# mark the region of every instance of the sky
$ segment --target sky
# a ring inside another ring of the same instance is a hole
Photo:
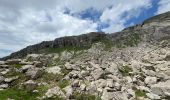
[[[112,33],[120,31],[125,28],[137,24],[142,23],[146,19],[151,17],[155,15],[170,11],[170,0],[0,0],[0,57],[6,56],[13,52],[15,52],[29,45],[33,45],[42,41],[47,41],[52,40],[56,38],[65,36],[78,35],[90,32],[98,31],[102,31],[108,33]]]

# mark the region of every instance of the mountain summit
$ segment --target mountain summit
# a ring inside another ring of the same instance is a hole
[[[8,99],[21,100],[163,100],[170,100],[170,27],[170,12],[168,12],[148,19],[142,23],[125,29],[120,32],[108,34],[101,32],[93,32],[77,36],[71,36],[58,38],[53,41],[45,41],[41,43],[29,46],[21,50],[1,59],[0,64],[0,99],[4,100]]]

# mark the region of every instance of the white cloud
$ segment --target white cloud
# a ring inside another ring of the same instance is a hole
[[[150,0],[92,0],[61,0],[31,0],[27,1],[23,0],[0,0],[0,57],[1,57],[7,54],[3,50],[12,51],[16,51],[28,45],[37,43],[46,40],[52,40],[58,37],[72,35],[76,35],[93,31],[97,31],[98,25],[102,23],[106,23],[110,25],[110,26],[102,30],[106,32],[113,32],[122,30],[125,26],[124,27],[124,23],[129,19],[137,16],[142,8],[146,8],[150,6]],[[88,19],[82,19],[77,16],[72,16],[71,14],[78,14],[90,8],[94,9],[101,12],[102,14],[100,18],[97,22],[93,22],[92,20]],[[70,10],[70,14],[65,14],[64,12],[66,8]],[[124,17],[125,12],[128,14]]]
[[[110,32],[116,32],[122,30],[124,27],[125,29],[124,23],[126,23],[129,19],[134,17],[138,17],[141,11],[141,10],[150,8],[151,6],[151,0],[134,0],[136,1],[131,0],[127,0],[125,1],[120,2],[116,5],[118,6],[114,6],[110,9],[107,8],[103,13],[101,17],[100,16],[100,20],[103,22],[106,22],[110,24],[110,27],[103,29],[103,31]],[[128,15],[123,15],[126,14]]]
[[[170,0],[160,0],[159,4],[157,5],[159,5],[158,10],[156,14],[160,14],[165,12],[170,11]]]

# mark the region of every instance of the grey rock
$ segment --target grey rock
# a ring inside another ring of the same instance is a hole
[[[0,76],[0,85],[3,81],[4,83],[5,78],[2,76]]]
[[[167,93],[170,93],[170,80],[165,81],[167,82],[160,82],[151,86],[151,92],[157,95],[166,96]]]
[[[32,68],[36,67],[32,65],[25,65],[23,66],[19,69],[23,72],[24,72],[31,68]]]
[[[28,76],[33,79],[38,79],[36,78],[42,77],[40,76],[44,73],[43,69],[39,68],[31,68],[27,70],[26,75],[27,76]]]
[[[17,76],[13,76],[15,77],[5,78],[4,82],[5,81],[7,83],[11,83],[11,82],[16,80],[20,77]]]
[[[29,80],[24,83],[24,84],[27,91],[33,91],[35,89],[37,89],[35,88],[39,85],[37,83],[32,80]]]
[[[3,88],[1,89],[5,89],[9,87],[9,85],[7,84],[2,84],[0,85],[0,89]]]
[[[61,74],[61,68],[58,66],[52,66],[54,67],[50,67],[46,69],[47,74],[48,73],[55,74]]]
[[[155,77],[153,77],[147,76],[145,79],[145,83],[149,85],[154,84],[158,83],[157,82],[157,78]]]
[[[160,96],[152,93],[146,93],[147,97],[153,100],[160,100],[162,98]]]
[[[63,93],[59,87],[55,87],[50,89],[45,93],[45,96],[48,98],[50,98],[54,96],[59,96],[65,98],[66,98],[65,94]]]
[[[105,72],[101,69],[97,69],[95,70],[91,73],[94,79],[97,80],[100,78],[101,78],[101,77],[104,73]]]

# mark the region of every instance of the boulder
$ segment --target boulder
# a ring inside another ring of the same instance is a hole
[[[106,83],[107,81],[107,85],[105,86],[112,88],[114,87],[114,84],[112,79],[107,79]]]
[[[46,69],[47,74],[48,73],[55,74],[60,74],[61,72],[61,68],[58,66],[53,66],[55,67],[50,67]]]
[[[70,85],[68,86],[67,86],[63,89],[66,93],[66,97],[69,99],[72,97],[73,93],[73,89]]]
[[[40,67],[41,69],[44,65],[42,62],[38,61],[34,61],[33,64],[35,67]],[[45,63],[45,62],[44,61],[44,63]]]
[[[13,64],[18,64],[23,60],[19,59],[10,59],[5,62],[10,65]]]
[[[37,83],[32,80],[29,80],[24,83],[24,84],[27,91],[34,91],[32,90],[36,89],[37,85]]]
[[[86,89],[86,85],[85,84],[81,84],[80,86],[80,90],[83,91],[87,90]]]
[[[86,77],[90,75],[89,71],[82,70],[80,74],[81,74],[82,77]]]
[[[101,97],[102,100],[128,100],[127,95],[123,92],[109,92],[106,90],[105,89]]]
[[[0,61],[0,65],[5,65],[7,63],[4,61]]]
[[[5,89],[9,87],[9,85],[7,84],[2,84],[0,85],[0,89],[3,88],[1,89]]]
[[[91,73],[94,79],[97,80],[100,78],[101,78],[101,77],[104,73],[105,72],[101,69],[97,69],[95,70]]]
[[[41,77],[41,76],[43,73],[44,72],[43,69],[39,68],[31,68],[27,70],[26,75],[27,76],[28,76],[33,79],[37,79],[37,78]]]
[[[62,92],[60,88],[56,86],[56,87],[49,89],[45,94],[46,97],[49,98],[53,97],[54,96],[58,96],[64,98],[66,98],[65,94]]]
[[[35,61],[39,59],[41,55],[42,54],[28,54],[26,58],[27,61]]]
[[[146,96],[151,99],[154,100],[161,100],[161,97],[158,95],[151,93],[146,93]]]
[[[17,76],[13,76],[15,77],[5,78],[4,82],[5,81],[7,83],[11,83],[11,82],[16,80],[20,77]]]
[[[35,68],[34,67],[33,65],[24,65],[19,69],[23,72],[24,72],[31,68]]]
[[[71,86],[74,87],[80,87],[80,81],[79,80],[75,80],[73,81]]]
[[[5,78],[2,76],[0,76],[0,85],[3,81],[4,83]]]
[[[67,61],[68,60],[72,58],[73,56],[73,54],[67,51],[63,51],[61,54],[60,59],[61,60]]]
[[[151,86],[151,92],[157,95],[166,96],[169,92],[170,94],[170,80],[168,80],[164,82],[160,82]]]
[[[154,77],[147,76],[145,79],[145,83],[149,85],[154,84],[156,84],[157,80],[157,79],[158,78]]]
[[[65,65],[66,69],[69,70],[80,70],[80,67],[75,64],[70,64],[68,61]]]
[[[106,71],[114,75],[117,75],[119,72],[117,64],[113,63],[111,63],[106,69]]]

